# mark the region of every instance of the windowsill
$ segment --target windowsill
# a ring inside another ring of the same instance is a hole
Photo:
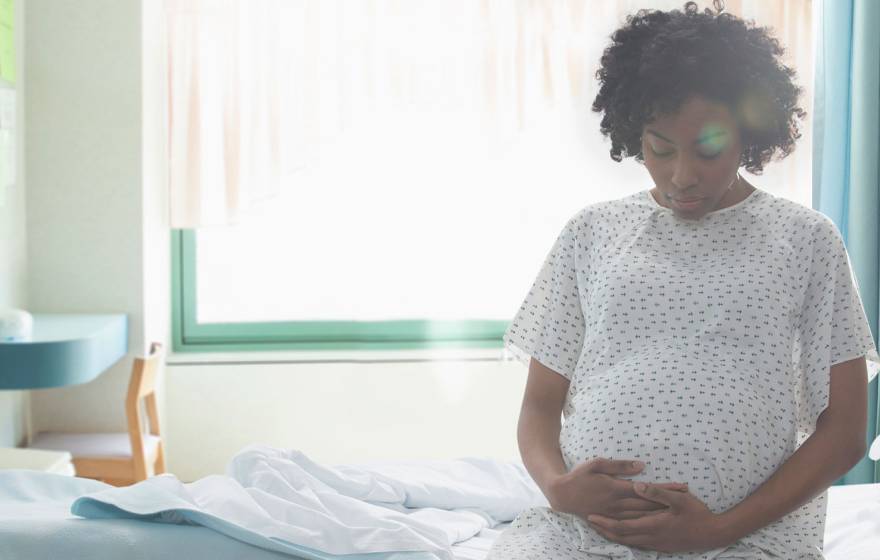
[[[254,364],[310,363],[379,363],[402,362],[447,361],[508,361],[513,359],[505,356],[503,349],[495,349],[427,350],[363,351],[282,351],[179,353],[169,352],[165,362],[170,366]]]

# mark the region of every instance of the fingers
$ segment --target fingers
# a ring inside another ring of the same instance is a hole
[[[640,497],[639,493],[635,491],[634,484],[639,481],[627,480],[620,480],[623,484],[614,488],[618,491],[620,496],[631,496]],[[689,492],[689,486],[685,483],[679,483],[675,482],[669,483],[663,483],[649,482],[650,485],[667,490],[670,490],[682,492]]]
[[[644,468],[644,464],[638,461],[628,460],[615,460],[599,457],[589,460],[587,465],[590,472],[612,475],[631,475],[639,472]]]
[[[666,506],[657,502],[639,497],[633,498],[625,498],[617,500],[613,503],[613,507],[616,512],[627,511],[635,511],[644,513],[646,511],[653,511],[661,509],[665,509]]]
[[[627,520],[636,519],[648,516],[660,514],[669,510],[665,507],[660,507],[659,509],[651,511],[643,510],[627,510],[621,511],[611,514],[606,514],[605,517],[620,520]]]
[[[611,479],[612,489],[615,496],[622,499],[630,497],[633,498],[645,498],[634,490],[634,481],[626,479]],[[651,486],[654,486],[668,490],[683,492],[688,492],[689,488],[686,483],[671,482],[667,483],[658,483],[650,482]]]
[[[689,487],[687,483],[670,482],[668,483],[651,483],[655,486],[671,490],[685,491],[685,492],[689,490]]]
[[[638,495],[647,499],[668,505],[672,508],[678,507],[687,498],[681,491],[673,491],[662,488],[652,484],[648,484],[637,482],[632,486]]]
[[[586,462],[584,468],[594,473],[610,475],[611,476],[624,476],[637,474],[645,468],[645,464],[637,460],[616,460],[600,457],[596,457]],[[681,491],[688,491],[688,483],[672,482],[665,483],[651,483],[654,485],[665,489]],[[631,482],[623,480],[628,486],[621,486],[615,489],[621,491],[629,490],[631,495]]]
[[[638,519],[618,520],[596,514],[587,515],[587,521],[593,528],[599,530],[605,537],[609,533],[617,537],[629,537],[639,535],[643,535],[657,529],[663,522],[664,516],[661,514],[655,514],[643,515]],[[623,542],[618,539],[612,539],[618,542]]]

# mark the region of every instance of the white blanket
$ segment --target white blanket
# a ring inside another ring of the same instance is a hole
[[[106,489],[77,499],[70,508],[73,514],[91,518],[125,517],[144,518],[171,523],[200,524],[254,545],[307,558],[324,559],[337,555],[385,552],[423,552],[406,558],[453,560],[452,545],[512,519],[524,508],[548,503],[521,463],[478,458],[376,462],[362,465],[321,466],[298,451],[252,445],[239,452],[228,465],[226,475],[212,475],[191,483],[183,483],[168,473],[128,487]]]

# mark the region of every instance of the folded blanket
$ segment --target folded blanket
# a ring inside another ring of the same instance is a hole
[[[409,560],[452,560],[452,545],[515,517],[523,508],[548,504],[521,463],[475,458],[375,462],[361,465],[321,466],[296,450],[285,450],[255,444],[240,451],[228,465],[226,475],[212,475],[186,485],[167,473],[127,487],[105,489],[76,499],[70,508],[73,514],[93,518],[137,518],[169,523],[199,524],[253,545],[306,558],[323,560],[346,554],[348,559],[375,558]]]

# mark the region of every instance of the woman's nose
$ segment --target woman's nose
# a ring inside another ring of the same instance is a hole
[[[680,158],[675,168],[671,181],[676,188],[680,190],[687,190],[698,182],[697,179],[697,175],[692,165],[682,158]]]

